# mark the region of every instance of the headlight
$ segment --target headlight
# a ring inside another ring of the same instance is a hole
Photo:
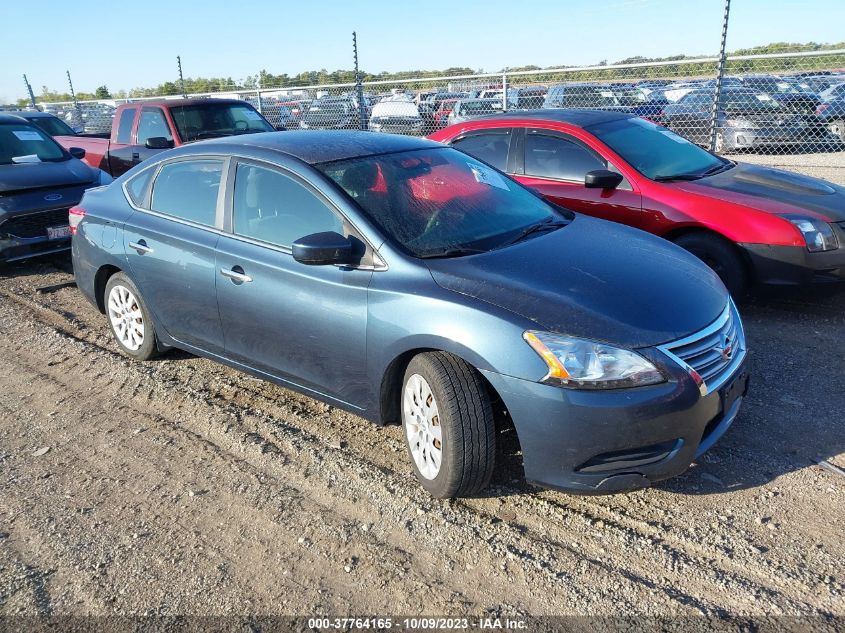
[[[657,368],[647,360],[634,352],[592,341],[536,331],[526,331],[523,336],[526,341],[547,364],[549,372],[541,381],[577,389],[610,389],[650,385],[664,382],[665,378]]]
[[[787,219],[801,232],[804,238],[808,251],[813,252],[821,252],[835,249],[839,247],[838,240],[830,224],[822,220],[804,217],[788,217]]]

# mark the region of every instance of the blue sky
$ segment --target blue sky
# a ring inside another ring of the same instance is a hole
[[[181,55],[185,76],[229,76],[239,79],[263,69],[275,73],[351,67],[351,31],[358,31],[361,67],[371,72],[468,66],[493,72],[507,66],[577,64],[592,64],[606,58],[610,62],[633,55],[714,54],[718,49],[724,0],[451,0],[443,3],[400,0],[309,0],[261,2],[254,0],[140,0],[122,3],[44,0],[37,3],[12,2],[2,8],[4,58],[0,73],[0,104],[25,96],[22,74],[26,72],[37,95],[44,84],[55,90],[66,91],[65,69],[71,70],[76,91],[91,91],[103,83],[113,90],[155,85],[175,77],[175,55]],[[845,39],[845,3],[841,0],[732,0],[729,49],[781,41],[832,42]]]

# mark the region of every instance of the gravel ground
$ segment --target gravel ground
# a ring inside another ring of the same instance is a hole
[[[0,543],[0,615],[361,614],[483,615],[503,614],[816,616],[836,628],[845,614],[845,541],[842,522],[845,481],[845,438],[841,395],[845,390],[845,290],[783,294],[754,298],[741,305],[749,339],[752,391],[732,431],[684,475],[651,489],[608,497],[580,497],[536,489],[525,483],[511,434],[504,430],[499,439],[506,448],[491,489],[484,498],[441,502],[427,496],[412,477],[399,426],[380,428],[350,414],[179,351],[143,364],[119,356],[104,319],[71,284],[40,293],[38,287],[72,282],[67,258],[52,258],[0,268]]]

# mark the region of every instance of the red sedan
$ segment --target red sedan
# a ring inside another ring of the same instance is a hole
[[[741,295],[751,282],[779,285],[845,280],[845,187],[791,172],[735,162],[713,155],[665,128],[627,113],[591,110],[551,109],[507,113],[457,124],[434,133],[428,138],[449,144],[505,172],[552,201],[572,210],[633,226],[669,239],[698,256],[717,272],[734,295]]]

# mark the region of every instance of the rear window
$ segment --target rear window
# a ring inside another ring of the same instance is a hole
[[[127,108],[122,111],[120,117],[116,142],[120,144],[129,144],[131,141],[131,133],[137,108]]]
[[[271,132],[275,129],[252,107],[246,103],[231,103],[208,101],[191,105],[170,107],[170,112],[177,128],[178,133],[183,142],[188,142],[205,139],[259,132]]]

